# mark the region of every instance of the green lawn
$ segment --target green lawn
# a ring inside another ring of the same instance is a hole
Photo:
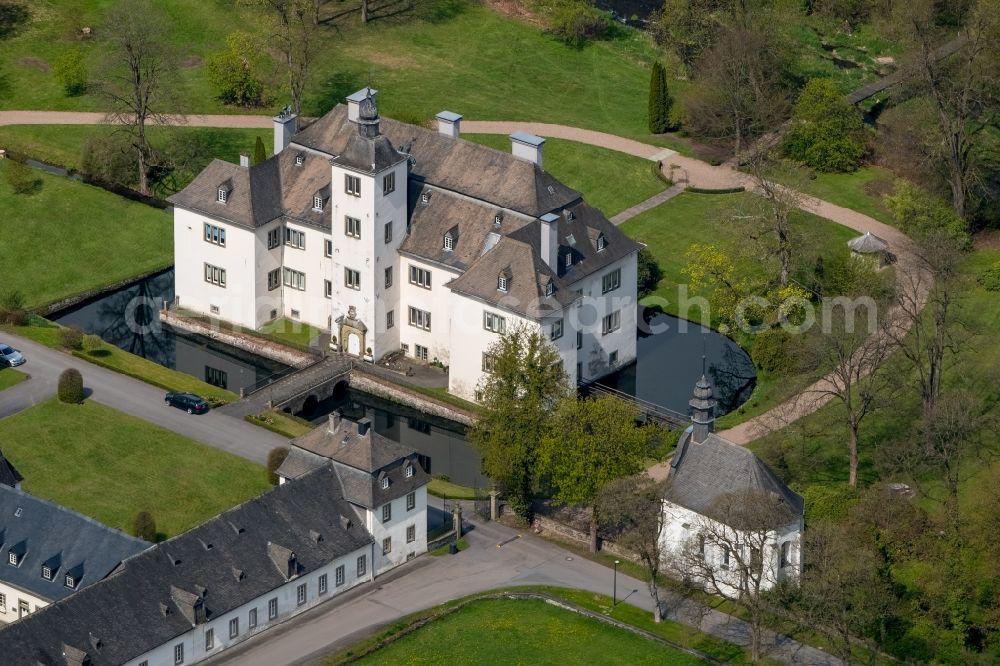
[[[488,491],[480,490],[478,496],[475,489],[453,483],[440,478],[432,478],[428,485],[428,493],[438,497],[453,499],[471,500],[475,499],[480,495],[486,494]]]
[[[541,665],[586,664],[640,664],[667,663],[683,666],[705,663],[691,655],[675,650],[628,632],[538,600],[483,600],[474,602],[392,643],[364,659],[360,663],[448,664],[455,663],[500,663]]]
[[[571,141],[556,139],[547,139],[544,148],[544,168],[565,184],[581,192],[589,203],[610,217],[663,191],[668,185],[654,174],[655,163],[612,150]],[[511,149],[509,136],[503,135],[479,135],[471,134],[463,137],[508,153]]]
[[[172,217],[164,212],[73,180],[47,175],[38,171],[39,188],[32,194],[16,195],[5,180],[0,177],[0,238],[0,284],[6,289],[20,290],[32,308],[82,292],[103,287],[139,274],[172,264]],[[0,175],[10,164],[0,161]]]
[[[110,526],[129,531],[134,515],[143,509],[152,512],[159,531],[169,537],[177,534],[268,489],[265,468],[89,400],[82,405],[65,405],[53,399],[0,421],[0,439],[3,443],[3,451],[25,477],[24,490],[84,513]],[[149,409],[164,409],[159,403]]]
[[[882,168],[869,166],[852,173],[816,173],[814,179],[806,179],[798,183],[804,191],[826,201],[854,210],[889,224],[893,224],[893,219],[881,196],[886,193],[891,193],[894,179],[892,173]]]
[[[712,243],[737,256],[745,241],[731,220],[754,195],[747,193],[712,195],[686,192],[649,211],[625,222],[621,227],[628,235],[648,245],[663,271],[664,275],[655,292],[643,300],[644,305],[662,307],[665,312],[700,322],[702,318],[701,308],[697,304],[685,309],[680,295],[689,282],[681,270],[687,265],[686,252],[692,244]],[[819,368],[795,376],[772,377],[760,373],[755,390],[745,405],[720,420],[719,428],[729,427],[763,412],[808,385],[823,373]],[[793,217],[794,225],[803,235],[803,255],[811,257],[823,255],[827,261],[835,254],[847,255],[846,241],[857,234],[852,230],[811,214],[796,212]],[[739,270],[754,271],[753,258],[737,259]],[[746,346],[750,340],[737,336],[737,342]]]
[[[73,352],[75,356],[170,391],[195,393],[216,402],[231,402],[239,398],[236,394],[201,381],[187,374],[164,367],[154,362],[132,354],[103,341],[98,350],[90,351],[77,350]],[[60,348],[57,337],[58,325],[39,318],[33,318],[29,326],[17,327],[4,326],[3,329],[53,348]]]
[[[12,368],[0,368],[0,391],[11,387],[19,383],[28,379],[29,375]]]
[[[325,332],[319,329],[299,321],[282,318],[266,324],[259,330],[260,334],[277,341],[299,347],[309,348],[312,341]]]

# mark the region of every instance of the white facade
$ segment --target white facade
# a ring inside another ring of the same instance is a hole
[[[389,520],[383,520],[385,504],[373,510],[366,510],[366,526],[375,540],[375,575],[383,573],[427,551],[427,499],[426,486],[421,486],[408,495],[389,501]],[[407,509],[411,494],[413,507]],[[388,545],[388,551],[383,550]]]
[[[664,523],[660,540],[664,563],[668,567],[697,550],[702,552],[707,567],[713,571],[715,581],[727,595],[736,595],[740,572],[733,557],[728,564],[725,560],[724,545],[712,542],[710,534],[725,534],[734,536],[726,539],[726,543],[744,543],[761,541],[755,532],[753,537],[740,538],[739,531],[722,525],[705,516],[668,501],[664,500],[662,509]],[[795,522],[767,533],[763,541],[762,556],[763,566],[760,587],[762,591],[770,589],[783,580],[798,578],[801,567],[801,538],[803,526],[800,518]],[[751,561],[750,552],[742,554],[743,561]],[[706,537],[702,551],[702,537]],[[727,584],[727,577],[734,582]]]
[[[0,625],[13,622],[48,605],[49,601],[20,589],[0,579]]]
[[[372,566],[375,549],[371,544],[340,558],[317,570],[291,579],[284,585],[234,610],[194,627],[189,631],[128,662],[127,666],[175,666],[180,663],[193,664],[215,655],[273,626],[339,595],[363,583],[374,579],[375,572]],[[343,566],[344,582],[337,586],[337,569]],[[358,562],[363,557],[365,565],[364,572],[359,575]],[[326,591],[320,594],[320,581],[325,575]],[[269,612],[271,602],[276,603],[276,613],[273,618]],[[251,629],[251,611],[256,611],[256,625]],[[305,585],[304,602],[298,590]],[[177,661],[178,649],[181,660]]]

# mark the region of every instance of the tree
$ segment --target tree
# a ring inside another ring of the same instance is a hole
[[[274,24],[272,32],[273,44],[282,54],[287,75],[293,110],[296,114],[301,114],[303,98],[309,79],[315,48],[316,33],[318,28],[318,4],[313,0],[239,0],[245,4],[264,8],[269,14]]]
[[[534,483],[539,442],[547,435],[552,412],[570,391],[557,349],[539,329],[519,325],[491,345],[484,359],[490,370],[484,377],[479,388],[482,398],[483,413],[469,431],[469,439],[482,456],[482,470],[504,491],[513,510],[524,519],[531,513],[529,501]]]
[[[854,303],[845,304],[842,315],[836,316],[831,307],[828,316],[815,340],[821,367],[828,366],[833,369],[801,397],[813,400],[832,400],[842,408],[841,413],[848,437],[849,487],[856,488],[858,478],[860,429],[862,423],[897,385],[897,380],[886,372],[883,367],[895,345],[895,339],[889,329],[896,325],[887,317],[879,319],[879,311],[888,307],[879,308],[873,299],[869,299],[863,311],[868,320],[861,316],[862,310],[854,310]]]
[[[896,4],[896,24],[899,36],[908,42],[910,51],[903,64],[904,69],[916,83],[935,120],[930,131],[921,134],[921,147],[928,159],[939,165],[950,189],[952,210],[961,218],[967,219],[970,196],[983,171],[986,148],[994,139],[1000,112],[1000,87],[998,83],[996,62],[1000,62],[1000,0],[977,0],[966,14],[958,48],[950,56],[941,53],[942,45],[949,36],[940,16],[940,4],[934,0],[916,0]]]
[[[147,196],[150,192],[149,176],[152,151],[147,135],[147,123],[165,124],[169,119],[161,110],[169,101],[175,104],[169,79],[177,69],[176,60],[166,41],[168,33],[168,21],[165,14],[148,0],[122,0],[107,14],[105,31],[111,43],[100,89],[109,106],[108,119],[121,126],[129,137],[137,162],[139,191]]]
[[[754,184],[754,191],[762,195],[762,199],[751,199],[751,206],[757,209],[743,216],[747,238],[756,248],[758,257],[762,259],[776,258],[778,264],[777,282],[782,287],[787,287],[791,276],[793,259],[797,254],[799,239],[790,223],[792,212],[801,207],[803,198],[797,189],[780,184],[778,180],[794,180],[794,173],[773,164],[766,153],[759,152],[750,156],[748,165]]]
[[[712,46],[723,23],[731,13],[736,3],[731,0],[665,0],[661,8],[650,17],[649,29],[658,44],[670,50],[684,68],[690,68],[697,60],[704,50]]]
[[[57,394],[60,402],[71,404],[78,404],[83,402],[84,398],[83,380],[80,372],[74,368],[67,368],[59,375]]]
[[[137,537],[142,539],[148,542],[155,543],[157,539],[157,532],[155,520],[150,512],[144,510],[138,512],[135,516],[133,522],[133,534]]]
[[[270,484],[275,486],[279,484],[279,479],[277,472],[289,454],[289,448],[281,446],[271,449],[268,454],[267,460],[268,480]]]
[[[741,605],[747,612],[746,620],[750,629],[750,647],[752,660],[758,661],[764,653],[764,636],[767,619],[776,607],[775,599],[768,591],[778,584],[775,545],[775,532],[790,525],[798,519],[777,494],[749,490],[728,492],[716,499],[703,515],[697,515],[691,527],[692,536],[670,562],[687,585],[705,590]]]
[[[673,103],[668,87],[665,68],[659,61],[655,61],[652,65],[648,104],[648,122],[650,132],[654,134],[664,133],[673,129],[671,118],[671,111]]]
[[[733,155],[741,155],[749,140],[773,128],[787,116],[789,104],[784,79],[787,69],[785,52],[766,13],[738,12],[738,17],[724,23],[713,46],[705,50],[696,62],[692,87],[685,98],[687,126],[693,133],[707,138],[733,141]]]
[[[847,527],[821,522],[810,526],[804,536],[803,550],[808,554],[791,610],[804,626],[821,633],[828,641],[832,652],[846,666],[854,661],[854,650],[859,639],[879,638],[884,627],[892,618],[898,603],[889,583],[881,574],[878,556]]]
[[[597,552],[599,515],[598,498],[600,491],[614,480],[639,473],[649,452],[654,430],[652,426],[637,426],[639,412],[635,407],[613,396],[579,399],[574,395],[561,401],[552,418],[549,429],[539,446],[538,463],[540,472],[547,477],[555,491],[554,499],[565,504],[585,504],[591,508],[590,536],[590,552]]]
[[[207,62],[208,77],[213,86],[219,91],[219,95],[223,102],[246,107],[259,106],[262,102],[264,87],[260,75],[259,55],[264,51],[252,35],[242,32],[234,32],[226,36],[226,48],[210,56]]]
[[[858,112],[839,92],[830,79],[812,79],[807,83],[794,107],[791,128],[784,139],[784,150],[789,157],[820,171],[829,172],[849,172],[857,169],[865,152],[864,125]]]
[[[257,135],[253,157],[253,164],[255,165],[263,163],[267,159],[265,146],[261,137]]]
[[[54,75],[62,86],[66,95],[72,97],[81,95],[86,92],[88,72],[84,53],[79,49],[71,49],[64,52],[53,64]]]
[[[658,579],[664,562],[660,544],[663,527],[662,513],[663,483],[654,480],[645,474],[615,480],[603,488],[598,495],[598,512],[602,528],[611,534],[616,546],[636,555],[645,568],[648,575],[647,584],[653,603],[654,622],[660,622],[664,614],[659,595]]]
[[[961,219],[947,207],[906,181],[897,181],[896,194],[885,199],[898,223],[916,244],[912,249],[917,259],[916,267],[906,272],[897,266],[899,288],[896,294],[896,313],[906,325],[889,329],[898,348],[914,369],[917,377],[924,414],[930,413],[940,392],[946,354],[957,352],[959,341],[955,334],[954,307],[958,264],[970,243]],[[930,310],[930,316],[925,316],[924,309]]]
[[[663,277],[663,271],[659,265],[654,255],[649,249],[644,247],[639,252],[637,256],[637,280],[638,294],[640,298],[648,295],[654,292],[659,284]]]

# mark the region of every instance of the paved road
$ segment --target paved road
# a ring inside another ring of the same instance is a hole
[[[127,376],[105,369],[82,360],[14,335],[0,332],[0,339],[21,350],[29,361],[18,369],[31,375],[30,379],[0,392],[0,419],[9,416],[47,399],[55,394],[59,375],[65,368],[76,367],[83,375],[85,388],[92,390],[91,399],[170,430],[261,464],[265,463],[268,451],[287,442],[286,438],[218,411],[212,411],[204,415],[189,415],[178,409],[167,407],[163,400],[163,390]]]
[[[476,524],[467,537],[471,548],[455,556],[421,557],[389,575],[271,630],[222,655],[211,663],[250,666],[307,663],[332,650],[339,649],[408,614],[463,596],[500,587],[518,585],[547,585],[583,589],[607,594],[612,592],[613,572],[606,567],[585,559],[528,533],[519,532],[495,523]],[[747,625],[743,622],[714,611],[694,612],[694,605],[683,606],[671,598],[667,607],[672,618],[741,645],[748,645]],[[821,651],[785,638],[770,636],[769,641],[776,643],[769,656],[784,663],[832,666],[839,661]],[[627,602],[651,612],[652,602],[644,583],[623,574],[618,574],[618,598],[627,598]]]

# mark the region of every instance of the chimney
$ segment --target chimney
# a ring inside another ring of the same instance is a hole
[[[540,252],[541,257],[553,272],[558,274],[559,270],[558,261],[558,252],[559,248],[558,233],[558,226],[559,216],[553,213],[547,213],[540,218],[541,224]]]
[[[364,417],[357,421],[357,432],[359,436],[363,437],[367,435],[371,427],[371,421],[368,417]]]
[[[244,152],[240,152],[240,166],[244,168],[249,168],[250,164],[250,155]]]
[[[348,120],[356,123],[359,118],[359,108],[361,103],[370,93],[376,104],[378,91],[367,87],[354,93],[346,98],[348,106]]]
[[[273,154],[277,155],[289,144],[292,137],[297,131],[297,116],[292,113],[290,106],[285,106],[279,115],[275,116],[273,120],[274,135],[273,142]]]
[[[510,135],[512,146],[512,154],[516,157],[527,160],[542,168],[542,146],[545,139],[522,131],[518,131]]]
[[[463,116],[449,111],[441,111],[436,117],[438,124],[438,130],[440,134],[455,139],[460,138],[460,122]]]
[[[329,414],[329,431],[332,435],[339,429],[341,422],[341,415],[339,411],[335,411]]]

